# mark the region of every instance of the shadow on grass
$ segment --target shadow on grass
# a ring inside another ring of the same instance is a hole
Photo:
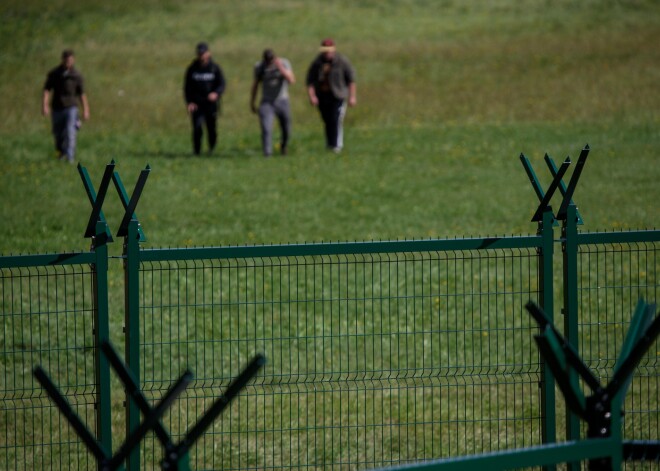
[[[194,155],[192,151],[149,150],[130,150],[125,154],[132,157],[176,159],[224,159],[251,158],[262,157],[261,151],[254,149],[249,149],[234,147],[230,148],[225,148],[217,149],[212,153],[203,150],[200,155]]]

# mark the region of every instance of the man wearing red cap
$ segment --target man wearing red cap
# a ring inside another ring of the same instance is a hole
[[[312,63],[308,71],[306,81],[309,99],[311,104],[318,107],[325,126],[326,143],[328,148],[336,153],[340,152],[343,146],[343,121],[346,110],[346,105],[355,106],[357,101],[356,96],[356,86],[354,69],[346,57],[336,52],[335,42],[331,39],[326,39],[321,42],[320,53]]]

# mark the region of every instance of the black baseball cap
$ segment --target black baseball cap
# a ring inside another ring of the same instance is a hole
[[[263,60],[268,63],[272,61],[275,55],[273,50],[271,49],[265,49],[263,52]]]
[[[208,44],[205,42],[199,42],[196,47],[197,55],[201,55],[208,51],[209,49]]]

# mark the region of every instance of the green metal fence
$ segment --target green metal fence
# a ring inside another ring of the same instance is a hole
[[[660,299],[660,281],[657,276],[660,263],[659,244],[654,233],[644,231],[635,233],[591,233],[577,234],[577,274],[578,284],[575,290],[579,315],[572,319],[578,330],[578,348],[587,364],[604,383],[609,379],[619,353],[630,320],[631,308],[639,298],[654,300]],[[660,390],[660,347],[655,347],[639,365],[624,406],[626,417],[624,424],[624,434],[626,438],[643,440],[658,439],[660,435],[660,405],[658,401]]]
[[[373,243],[178,250],[140,250],[139,299],[140,339],[134,354],[139,355],[140,380],[147,395],[159,399],[175,375],[188,364],[198,376],[186,395],[185,408],[174,413],[165,421],[170,431],[184,430],[250,357],[260,351],[270,360],[260,377],[197,446],[191,462],[199,469],[361,468],[541,443],[540,370],[538,353],[532,341],[533,325],[523,306],[530,299],[538,299],[538,237]],[[142,467],[152,467],[161,455],[158,444],[152,441],[143,449]]]
[[[32,370],[38,363],[48,368],[79,415],[85,418],[102,442],[110,444],[110,392],[106,364],[101,364],[96,346],[99,339],[108,334],[107,311],[107,298],[99,297],[95,287],[100,285],[106,292],[103,268],[107,262],[107,255],[102,248],[99,252],[34,256],[0,257],[1,334],[0,339],[0,469],[88,469],[94,467],[94,461],[58,411],[32,377]]]
[[[107,450],[112,450],[109,369],[98,345],[109,337],[107,264],[122,262],[125,275],[124,333],[125,359],[150,402],[155,403],[188,366],[197,378],[162,421],[175,439],[180,438],[255,353],[264,353],[269,360],[263,371],[191,451],[191,464],[198,469],[362,469],[539,445],[585,436],[579,421],[569,413],[564,421],[550,371],[539,355],[532,337],[539,329],[523,308],[529,300],[537,301],[564,331],[567,339],[605,383],[611,372],[633,307],[639,297],[658,300],[660,231],[634,231],[618,233],[579,233],[581,218],[572,201],[573,180],[567,189],[561,180],[566,165],[554,170],[553,186],[545,194],[528,168],[541,204],[535,216],[539,232],[532,236],[435,240],[147,250],[139,245],[145,238],[134,212],[146,178],[145,169],[130,201],[111,163],[105,173],[97,196],[84,169],[80,170],[93,208],[86,234],[93,241],[90,253],[0,257],[2,309],[0,343],[0,469],[95,468],[93,461],[31,377],[32,367],[41,363]],[[660,439],[659,367],[657,350],[651,350],[639,366],[625,404],[624,436],[629,439]],[[112,240],[101,209],[110,180],[115,183],[126,212],[117,236],[125,240],[122,261],[108,257],[106,243]],[[149,436],[129,459],[129,469],[153,469],[163,456],[155,437]],[[555,188],[564,192],[561,234],[547,201]],[[135,404],[126,400],[126,432],[136,429],[141,417]],[[561,311],[554,304],[563,295]]]

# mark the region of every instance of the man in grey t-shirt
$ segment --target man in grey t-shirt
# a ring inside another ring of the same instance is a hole
[[[274,118],[277,117],[281,130],[281,145],[280,150],[282,155],[286,155],[291,125],[291,116],[289,103],[288,84],[295,84],[295,77],[288,59],[277,57],[271,49],[266,49],[263,53],[263,60],[257,63],[254,68],[254,79],[251,89],[251,108],[254,113],[258,113],[260,120],[263,154],[267,157],[272,156],[272,131]],[[255,106],[258,86],[262,82],[262,95],[259,107]]]

